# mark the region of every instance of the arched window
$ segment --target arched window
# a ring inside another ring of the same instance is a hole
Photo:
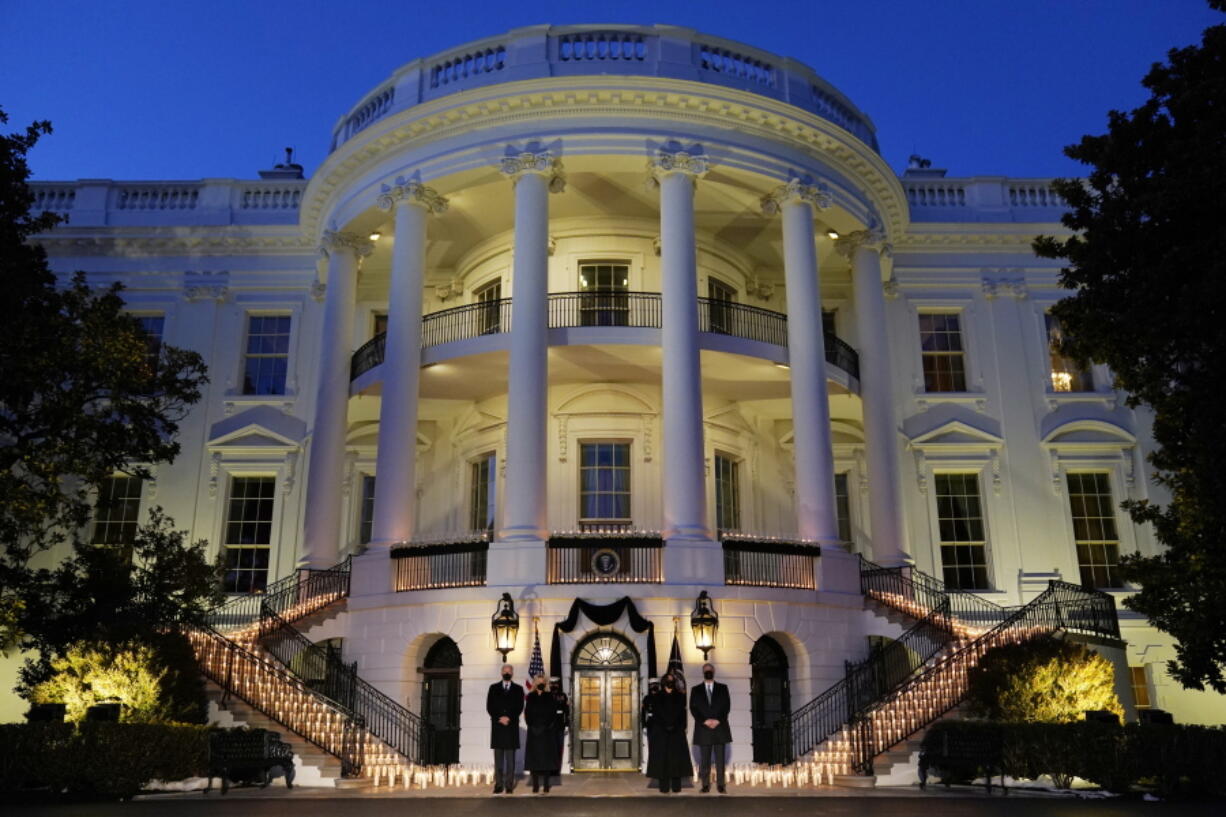
[[[790,731],[780,721],[790,716],[789,671],[787,656],[778,642],[768,636],[762,636],[755,644],[751,652],[751,714],[753,753],[753,762],[775,764],[788,762],[790,751],[785,742]]]
[[[429,757],[432,764],[450,764],[458,762],[459,754],[460,707],[460,669],[462,661],[460,650],[454,641],[444,635],[432,645],[425,658],[422,669],[424,680],[422,691],[421,713],[423,720],[433,726],[433,741],[425,755]]]

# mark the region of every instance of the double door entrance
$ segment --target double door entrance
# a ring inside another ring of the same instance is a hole
[[[640,766],[641,741],[639,723],[639,657],[633,646],[618,635],[611,633],[597,633],[580,644],[573,655],[572,704],[573,709],[571,738],[572,768],[577,771],[637,771]]]

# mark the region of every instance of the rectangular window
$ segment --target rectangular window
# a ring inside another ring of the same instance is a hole
[[[928,313],[919,315],[920,339],[925,388],[929,392],[966,392],[965,351],[960,326],[960,316],[955,313]]]
[[[373,313],[373,330],[372,337],[386,333],[388,325],[388,317],[387,313]]]
[[[626,443],[581,443],[580,468],[580,526],[627,525],[631,522],[630,458],[630,445]]]
[[[232,477],[224,535],[225,560],[224,591],[232,593],[245,593],[262,592],[267,585],[273,516],[275,478],[270,477]]]
[[[156,369],[160,354],[164,330],[164,315],[139,315],[135,317],[141,329],[145,334],[147,347],[146,360],[151,368]]]
[[[983,516],[977,474],[937,474],[934,478],[944,583],[949,589],[972,590],[989,588],[986,555],[986,528]]]
[[[1093,588],[1118,588],[1123,586],[1118,564],[1119,542],[1109,476],[1104,473],[1071,473],[1067,478],[1074,536],[1082,585]]]
[[[709,331],[727,334],[737,334],[735,322],[738,314],[735,308],[730,305],[737,301],[737,292],[735,288],[713,277],[708,279],[709,319]]]
[[[731,457],[718,454],[715,457],[715,487],[716,525],[719,532],[741,530],[739,486],[739,463]]]
[[[244,362],[243,394],[256,395],[279,395],[285,392],[291,320],[289,315],[250,315],[249,319],[246,352]]]
[[[848,474],[844,472],[835,475],[835,492],[838,533],[840,540],[844,542],[852,542],[850,507],[850,502],[848,490]]]
[[[496,457],[494,453],[488,453],[470,463],[471,482],[470,487],[470,513],[469,528],[473,531],[492,531],[495,524],[495,511],[496,487],[494,482],[496,474]]]
[[[480,305],[477,312],[478,328],[479,334],[494,334],[502,331],[501,300],[501,280],[496,280],[477,289],[473,293],[475,302]]]
[[[1048,313],[1045,317],[1049,350],[1051,383],[1053,392],[1078,392],[1093,391],[1093,382],[1091,372],[1081,367],[1073,360],[1060,354],[1060,345],[1063,340],[1063,331],[1056,317]]]
[[[1131,685],[1134,697],[1135,708],[1139,710],[1151,708],[1152,704],[1145,666],[1129,666]]]
[[[140,478],[128,476],[113,476],[103,480],[99,487],[94,516],[94,525],[91,540],[94,545],[129,546],[134,542],[139,520],[139,511],[142,483]]]
[[[629,266],[623,263],[609,262],[586,262],[579,265],[581,299],[580,304],[580,326],[629,326],[629,310],[628,287]]]
[[[824,336],[836,336],[836,311],[822,309],[822,324]]]
[[[371,541],[373,532],[373,517],[376,479],[374,475],[362,474],[362,489],[359,526],[359,544],[367,544]]]

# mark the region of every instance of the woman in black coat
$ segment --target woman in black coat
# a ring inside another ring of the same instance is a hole
[[[662,690],[652,701],[652,718],[658,737],[650,752],[647,777],[659,779],[660,793],[681,792],[681,779],[694,776],[687,736],[688,708],[685,693],[677,687],[676,681],[671,674],[666,674],[661,680]]]
[[[536,677],[533,682],[533,691],[526,696],[524,715],[527,732],[523,767],[531,773],[533,793],[538,793],[543,780],[545,794],[550,791],[550,777],[556,769],[558,763],[557,748],[557,733],[560,728],[557,703],[553,695],[548,692],[545,677]]]

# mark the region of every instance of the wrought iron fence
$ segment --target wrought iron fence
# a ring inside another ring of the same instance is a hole
[[[421,332],[421,347],[426,348],[445,343],[501,333],[510,331],[512,316],[511,298],[503,298],[464,305],[428,314],[423,318]]]
[[[465,542],[409,545],[392,549],[391,556],[394,566],[394,588],[396,592],[431,589],[484,586],[486,582],[489,542],[485,541],[469,541]]]
[[[722,542],[723,549],[725,584],[805,589],[816,589],[815,566],[821,550],[816,546],[808,544],[758,540],[741,540],[727,539]]]
[[[267,607],[290,621],[310,614],[348,595],[350,586],[351,556],[341,562],[328,569],[302,569],[271,584],[262,592],[236,596],[209,612],[207,620],[211,626],[221,629],[240,628],[256,624],[260,619],[263,608]]]
[[[703,332],[721,334],[787,347],[787,318],[784,314],[728,300],[699,297],[698,301],[699,315],[699,329]]]
[[[386,332],[381,332],[362,345],[351,357],[351,367],[350,380],[354,379],[384,362],[386,348]]]
[[[605,537],[552,537],[547,544],[547,580],[549,584],[570,583],[594,584],[599,583],[658,583],[664,581],[662,564],[663,540],[658,538],[609,536]]]
[[[639,328],[659,328],[661,324],[661,294],[646,292],[569,292],[549,294],[549,328],[612,326]]]

